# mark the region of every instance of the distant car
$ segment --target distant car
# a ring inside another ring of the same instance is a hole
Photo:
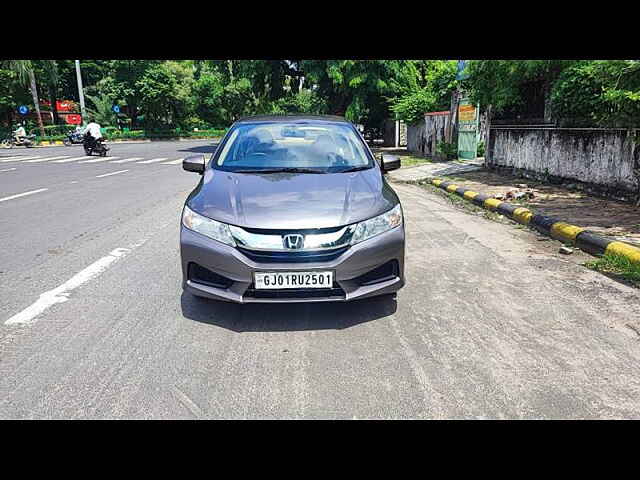
[[[386,155],[377,160],[356,128],[341,117],[325,116],[277,116],[247,118],[234,123],[207,163],[203,155],[185,158],[183,168],[203,175],[201,181],[186,200],[182,215],[180,245],[184,289],[197,296],[242,303],[259,302],[296,302],[347,301],[397,292],[404,284],[405,233],[402,208],[398,197],[382,176],[386,171],[400,167],[400,158]]]

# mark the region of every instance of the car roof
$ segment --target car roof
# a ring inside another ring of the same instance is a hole
[[[265,115],[261,116],[256,116],[244,117],[234,123],[238,123],[272,122],[305,123],[310,121],[329,122],[350,123],[344,117],[331,115]]]

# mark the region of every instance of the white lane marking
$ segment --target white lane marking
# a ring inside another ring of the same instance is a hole
[[[17,314],[8,319],[4,325],[26,324],[33,322],[36,318],[53,305],[67,301],[72,290],[73,290],[102,273],[113,263],[132,251],[132,249],[126,248],[116,248],[108,254],[90,265],[59,286],[40,295],[37,301]]]
[[[128,170],[120,170],[122,171],[118,171],[109,173],[96,176],[96,178],[100,178],[105,177],[122,173],[130,171]]]
[[[180,158],[178,159],[173,161],[167,162],[162,163],[162,165],[174,165],[182,163],[183,159],[184,158]]]
[[[82,156],[80,157],[74,157],[61,160],[56,160],[51,163],[65,163],[91,158],[91,156]]]
[[[6,172],[18,170],[15,168],[7,168],[9,169],[4,169],[0,170],[0,172]]]
[[[109,163],[125,163],[143,159],[143,157],[133,157],[129,158],[126,158],[124,159],[111,162]]]
[[[148,160],[147,160],[140,162],[136,162],[139,164],[149,164],[159,162],[166,160],[167,160],[166,156],[165,158],[156,158]]]
[[[29,156],[25,157],[15,156],[14,157],[10,157],[0,160],[0,163],[13,162],[24,160],[39,158],[41,158],[41,156]]]
[[[67,158],[70,156],[57,156],[55,157],[47,157],[39,159],[28,160],[23,163],[34,163],[47,161],[65,158]]]
[[[91,160],[87,160],[79,162],[80,163],[95,163],[100,162],[117,159],[121,157],[99,157],[101,158],[96,158]]]
[[[8,197],[0,198],[0,202],[6,201],[17,198],[30,195],[48,190],[48,188],[41,188],[43,189],[39,189],[22,193],[20,194],[13,195]]]

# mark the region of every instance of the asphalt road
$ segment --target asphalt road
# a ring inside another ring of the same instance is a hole
[[[121,163],[3,161],[10,155],[82,157],[78,146],[0,152],[0,418],[622,418],[640,418],[640,336],[634,329],[640,316],[639,292],[587,269],[545,247],[531,233],[466,214],[439,197],[413,186],[394,185],[403,202],[407,231],[407,285],[394,301],[375,298],[348,304],[234,305],[197,299],[181,292],[178,238],[181,205],[199,178],[171,162],[193,153],[212,151],[212,142],[159,142],[140,144],[114,144],[110,155],[123,159],[142,158]]]

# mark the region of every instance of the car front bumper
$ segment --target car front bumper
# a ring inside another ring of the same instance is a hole
[[[255,261],[236,248],[218,242],[188,229],[181,225],[180,244],[184,290],[198,296],[219,300],[241,303],[271,303],[348,301],[386,294],[394,293],[404,286],[404,254],[405,238],[404,225],[350,247],[340,255],[328,261],[318,262],[265,262]],[[324,271],[329,270],[334,272],[334,289],[323,291],[314,289],[300,290],[257,291],[253,289],[253,273],[263,271]],[[201,283],[189,277],[189,266],[191,262],[227,279],[230,283],[224,287],[218,287]],[[385,269],[387,265],[394,265],[393,276],[384,275],[378,280],[362,276],[379,268]]]

